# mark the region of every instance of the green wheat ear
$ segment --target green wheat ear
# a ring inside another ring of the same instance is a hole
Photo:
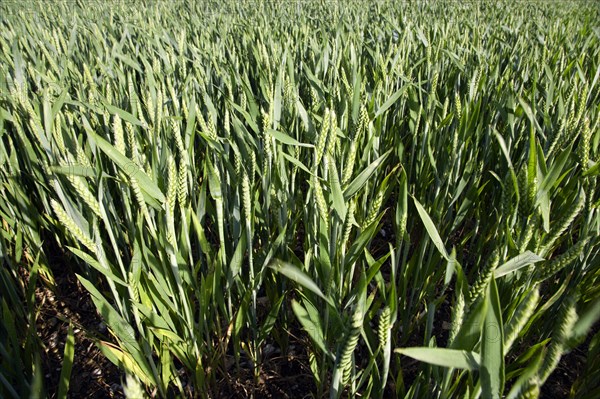
[[[66,212],[62,206],[56,201],[53,198],[51,201],[51,205],[58,219],[69,232],[84,246],[93,253],[95,254],[97,249],[93,241],[88,235],[84,233],[70,216]]]
[[[504,327],[504,354],[506,355],[536,309],[540,296],[538,287],[537,287],[531,291],[519,305],[510,319]]]
[[[123,134],[123,124],[119,115],[113,115],[113,132],[115,136],[115,147],[121,154],[125,155],[125,137]]]
[[[178,169],[177,178],[178,182],[177,187],[177,199],[181,207],[185,207],[187,201],[188,195],[187,174],[188,168],[186,162],[185,163],[182,158],[179,162]]]
[[[315,157],[315,167],[319,165],[323,157],[327,141],[328,136],[331,129],[331,117],[332,115],[329,109],[327,108],[323,116],[323,120],[321,130],[317,138]]]
[[[350,148],[347,154],[343,172],[342,175],[342,180],[341,182],[343,187],[346,187],[348,183],[349,183],[353,173],[356,156],[358,148],[357,142],[356,138],[350,142]]]
[[[588,168],[590,149],[590,145],[592,134],[589,124],[589,119],[586,117],[583,122],[583,128],[582,128],[580,140],[578,148],[578,153],[579,161],[582,171],[586,171]]]
[[[363,313],[357,310],[353,314],[351,327],[346,334],[342,351],[339,363],[339,367],[343,370],[343,376],[342,381],[343,385],[348,385],[352,376],[352,356],[357,346],[360,334],[360,330],[363,322]]]
[[[370,208],[369,214],[365,220],[364,225],[365,228],[373,223],[376,219],[378,215],[380,209],[383,202],[384,192],[384,190],[379,190]]]
[[[495,249],[488,261],[484,267],[478,275],[477,279],[471,288],[469,292],[469,300],[470,304],[474,303],[483,293],[487,287],[490,281],[493,276],[493,272],[497,267],[499,263],[500,259],[500,253],[498,249]]]
[[[53,125],[52,131],[52,135],[57,146],[60,154],[66,154],[67,152],[63,138],[62,131],[61,116],[60,118],[60,115],[55,118]]]
[[[575,219],[581,212],[586,202],[586,195],[584,190],[580,188],[577,200],[574,205],[570,207],[568,212],[563,215],[556,223],[552,225],[550,232],[546,239],[545,238],[541,252],[543,254],[547,254],[557,239],[562,236],[565,231],[570,227]]]
[[[452,312],[452,322],[448,340],[449,344],[452,344],[455,340],[462,324],[465,316],[465,311],[466,305],[464,296],[461,290],[459,288],[457,295],[456,301],[453,307]]]
[[[167,193],[166,198],[167,210],[169,215],[174,215],[174,211],[176,203],[177,195],[177,189],[178,183],[176,162],[171,154],[168,159],[168,163],[167,174],[168,172],[167,181]]]
[[[359,141],[361,134],[367,130],[370,120],[366,106],[363,103],[360,108],[358,121],[356,125],[352,139],[350,143],[350,148],[347,154],[342,175],[342,186],[346,187],[352,177],[359,145]]]
[[[346,216],[343,227],[343,234],[341,242],[342,253],[346,247],[348,243],[355,218],[354,217],[356,209],[356,201],[351,201],[347,211]]]
[[[559,314],[559,321],[553,332],[552,340],[545,356],[541,367],[538,373],[539,378],[542,384],[544,383],[557,366],[563,353],[567,348],[566,344],[573,328],[578,319],[578,316],[576,310],[576,300],[572,297],[567,297],[561,307],[561,310]]]
[[[527,170],[526,165],[523,165],[519,172],[517,176],[518,180],[519,198],[518,209],[518,213],[521,218],[525,218],[529,216],[531,208],[531,204],[529,200],[529,195],[530,191],[528,187]]]
[[[577,259],[582,252],[586,244],[590,241],[590,237],[586,237],[573,246],[564,253],[551,261],[545,266],[538,267],[534,279],[537,283],[543,281],[550,277]]]
[[[100,208],[100,204],[96,198],[89,189],[86,181],[82,177],[78,176],[71,176],[71,175],[67,177],[69,181],[83,201],[93,212],[98,218],[102,219],[102,216]]]
[[[135,199],[142,213],[146,220],[150,220],[149,212],[138,181],[135,177],[131,176],[129,178],[131,188],[134,194]]]
[[[389,334],[391,318],[391,310],[389,306],[386,306],[383,310],[381,314],[379,319],[378,332],[379,343],[381,348],[385,347],[387,343]]]
[[[247,225],[250,225],[251,221],[251,202],[250,185],[251,187],[250,179],[245,171],[243,171],[242,186],[242,201],[244,213]]]
[[[329,230],[329,210],[323,191],[319,178],[315,175],[313,175],[312,180],[312,186],[313,184],[315,202],[317,206],[319,214],[325,223],[325,227],[328,232]]]

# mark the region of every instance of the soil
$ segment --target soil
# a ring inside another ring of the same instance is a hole
[[[63,273],[55,269],[56,292],[41,286],[36,289],[35,297],[39,312],[36,325],[38,334],[44,346],[42,354],[42,364],[44,371],[44,385],[48,398],[56,398],[61,370],[64,350],[69,324],[72,324],[75,335],[75,353],[68,398],[92,398],[96,399],[115,398],[124,398],[121,384],[124,374],[99,351],[91,336],[102,337],[106,332],[106,328],[97,313],[89,295],[73,274]]]

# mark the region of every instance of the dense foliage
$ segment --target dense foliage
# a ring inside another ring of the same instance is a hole
[[[564,354],[585,340],[600,314],[600,215],[597,189],[600,109],[600,10],[596,2],[525,2],[520,4],[487,2],[197,2],[137,1],[97,3],[51,2],[1,3],[0,8],[0,178],[1,257],[0,396],[17,398],[41,392],[35,286],[55,284],[48,257],[59,247],[109,328],[107,334],[92,333],[103,354],[127,373],[127,395],[213,397],[249,367],[257,385],[267,358],[264,348],[275,348],[285,357],[291,342],[306,342],[305,358],[314,382],[314,396],[515,398],[536,397]],[[71,332],[65,348],[59,396],[66,395],[75,351]],[[582,378],[572,390],[573,395],[593,398],[600,388],[593,378]],[[590,342],[590,354],[598,353],[599,335]]]

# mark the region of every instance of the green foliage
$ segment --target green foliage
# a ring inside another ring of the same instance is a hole
[[[247,357],[257,386],[268,364],[264,356],[267,345],[276,345],[285,354],[291,339],[307,339],[306,356],[316,384],[315,397],[536,397],[565,352],[582,342],[600,315],[592,310],[600,297],[600,218],[596,178],[598,171],[600,38],[596,27],[600,12],[592,3],[468,3],[346,2],[233,2],[151,2],[133,1],[88,6],[82,2],[0,4],[0,173],[1,265],[0,396],[27,397],[38,378],[34,291],[36,284],[54,285],[47,258],[54,244],[75,255],[69,262],[109,328],[109,335],[92,337],[107,358],[127,373],[126,394],[182,395],[217,396],[220,384],[243,372],[242,357]],[[77,352],[70,340],[66,348],[60,395],[67,395],[69,371]],[[584,375],[576,387],[582,398],[598,389]],[[29,285],[20,280],[19,266],[29,271]],[[597,353],[597,338],[589,354]]]

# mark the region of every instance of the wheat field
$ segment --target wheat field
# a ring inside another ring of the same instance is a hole
[[[597,181],[600,170],[600,8],[596,2],[544,2],[240,1],[33,1],[0,3],[0,321],[0,396],[8,398],[125,397],[129,398],[312,397],[484,398],[597,397],[600,393],[600,334],[600,217]],[[70,294],[90,306],[73,306],[49,326],[48,312]],[[84,360],[104,358],[97,381],[81,387]],[[91,391],[102,382],[108,389]]]

